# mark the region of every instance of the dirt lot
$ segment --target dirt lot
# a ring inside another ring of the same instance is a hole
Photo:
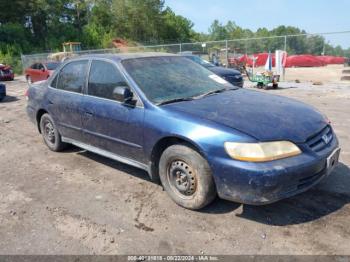
[[[280,90],[263,91],[295,98],[314,105],[331,119],[342,146],[341,162],[332,175],[311,190],[301,195],[266,206],[257,207],[237,204],[221,200],[217,200],[207,208],[198,212],[186,210],[173,203],[160,186],[150,182],[145,172],[75,148],[59,153],[49,151],[35,128],[26,117],[24,91],[27,86],[24,82],[17,80],[13,82],[6,82],[9,96],[0,106],[0,254],[175,254],[350,254],[350,118],[350,85],[345,83],[330,83],[319,87],[306,84],[284,83]]]

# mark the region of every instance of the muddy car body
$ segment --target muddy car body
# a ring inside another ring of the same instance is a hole
[[[66,61],[46,82],[29,87],[27,113],[42,134],[45,142],[53,152],[62,150],[66,142],[99,154],[146,170],[154,180],[160,179],[163,186],[175,202],[187,208],[198,209],[210,203],[217,195],[221,198],[248,204],[266,204],[307,190],[329,174],[337,163],[339,155],[338,141],[328,120],[312,107],[297,101],[277,96],[235,87],[201,66],[181,56],[149,53],[145,54],[91,55]]]

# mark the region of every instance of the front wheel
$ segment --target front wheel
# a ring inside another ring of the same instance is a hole
[[[167,148],[163,153],[160,159],[159,166],[160,179],[164,188],[173,200],[178,204],[186,208],[194,210],[202,208],[212,202],[216,196],[216,191],[214,182],[209,165],[205,159],[196,151],[191,148],[184,145],[174,145]]]
[[[27,75],[26,78],[26,80],[29,86],[30,85],[33,83],[31,76]]]
[[[61,137],[52,118],[49,114],[46,113],[41,117],[40,122],[40,129],[45,143],[48,147],[51,150],[57,152],[63,150],[66,146],[66,144],[62,142]]]

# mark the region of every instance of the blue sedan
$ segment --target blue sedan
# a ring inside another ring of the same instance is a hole
[[[190,209],[199,209],[210,203],[217,195],[221,198],[248,204],[267,204],[307,190],[329,174],[337,164],[340,151],[337,139],[328,119],[312,107],[297,101],[256,91],[238,88],[189,59],[176,55],[153,53],[93,55],[71,59],[62,64],[48,80],[31,86],[28,91],[27,113],[37,127],[49,149],[59,151],[71,144],[124,163],[146,170],[152,179],[160,182],[170,196],[177,204]]]

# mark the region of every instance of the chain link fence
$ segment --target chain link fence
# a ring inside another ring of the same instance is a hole
[[[62,61],[68,58],[85,55],[94,54],[103,54],[124,53],[147,52],[160,52],[173,53],[177,53],[181,52],[181,44],[173,44],[169,45],[163,45],[145,46],[125,47],[121,48],[99,49],[68,52],[45,53],[25,55],[21,55],[21,59],[22,65],[24,70],[35,63],[42,63],[50,61]]]
[[[196,42],[192,43],[182,43],[158,45],[146,46],[140,46],[105,49],[87,50],[75,52],[46,53],[27,55],[22,55],[21,58],[23,69],[28,67],[35,63],[48,61],[65,59],[71,57],[89,54],[95,54],[135,52],[156,52],[179,53],[189,53],[198,55],[205,59],[227,67],[237,67],[237,61],[242,61],[242,57],[253,60],[260,54],[265,54],[271,52],[273,55],[276,50],[282,50],[287,52],[289,56],[292,55],[311,54],[317,56],[325,56],[329,55],[343,57],[350,57],[350,31],[336,32],[318,34],[307,34],[250,38],[242,39],[236,39],[217,41]],[[329,41],[342,43],[347,49],[332,46]]]

